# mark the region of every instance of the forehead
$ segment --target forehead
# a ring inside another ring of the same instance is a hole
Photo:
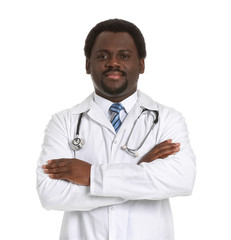
[[[132,52],[137,52],[137,50],[136,46],[132,37],[129,33],[125,32],[115,32],[117,33],[106,31],[99,34],[96,39],[92,49],[92,52],[101,51],[99,50],[115,51],[124,50],[128,50]]]

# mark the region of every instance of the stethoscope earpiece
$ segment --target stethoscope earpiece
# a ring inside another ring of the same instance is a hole
[[[127,152],[129,154],[135,157],[138,157],[139,155],[139,153],[134,151],[135,150],[130,149],[125,145],[121,146],[121,148]]]

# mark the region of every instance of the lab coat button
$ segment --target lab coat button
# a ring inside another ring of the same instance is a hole
[[[114,207],[111,207],[111,211],[114,211]]]
[[[117,144],[117,140],[113,140],[115,141],[112,143]]]

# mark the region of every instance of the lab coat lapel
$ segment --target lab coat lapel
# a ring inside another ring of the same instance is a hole
[[[158,110],[156,103],[148,96],[144,94],[140,91],[138,91],[138,99],[136,103],[129,113],[128,114],[123,123],[119,131],[120,132],[124,131],[125,130],[130,126],[133,125],[136,120],[139,116],[143,110],[144,109],[155,110],[159,111]]]
[[[79,114],[82,112],[87,112],[88,116],[94,121],[98,122],[101,125],[107,128],[113,133],[115,133],[115,131],[110,121],[105,114],[101,109],[93,100],[93,94],[92,94],[80,104],[72,108],[72,114]],[[158,110],[156,103],[149,97],[141,92],[142,91],[138,91],[138,100],[137,102],[127,116],[124,121],[118,133],[118,134],[130,127],[138,117],[144,108],[146,108],[152,110]]]
[[[106,116],[105,114],[99,106],[94,102],[93,97],[93,92],[91,95],[86,98],[83,102],[77,105],[72,108],[72,114],[79,114],[85,112],[86,112],[89,117],[94,121],[107,128],[113,132],[113,133],[115,132],[113,127],[109,120]]]
[[[136,103],[135,105],[131,110],[123,122],[119,131],[120,132],[121,132],[125,130],[131,126],[132,124],[133,126],[133,124],[138,117],[142,111],[142,109],[139,105],[138,107]]]
[[[88,112],[88,116],[101,125],[107,128],[113,132],[114,132],[114,129],[111,123],[105,114],[99,106],[95,103],[93,103],[91,108]]]

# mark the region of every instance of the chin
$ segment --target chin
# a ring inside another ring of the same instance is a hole
[[[103,91],[107,94],[109,94],[111,96],[120,96],[122,95],[126,92],[127,88],[127,80],[124,84],[119,87],[115,88],[110,87],[105,84],[102,84]]]

